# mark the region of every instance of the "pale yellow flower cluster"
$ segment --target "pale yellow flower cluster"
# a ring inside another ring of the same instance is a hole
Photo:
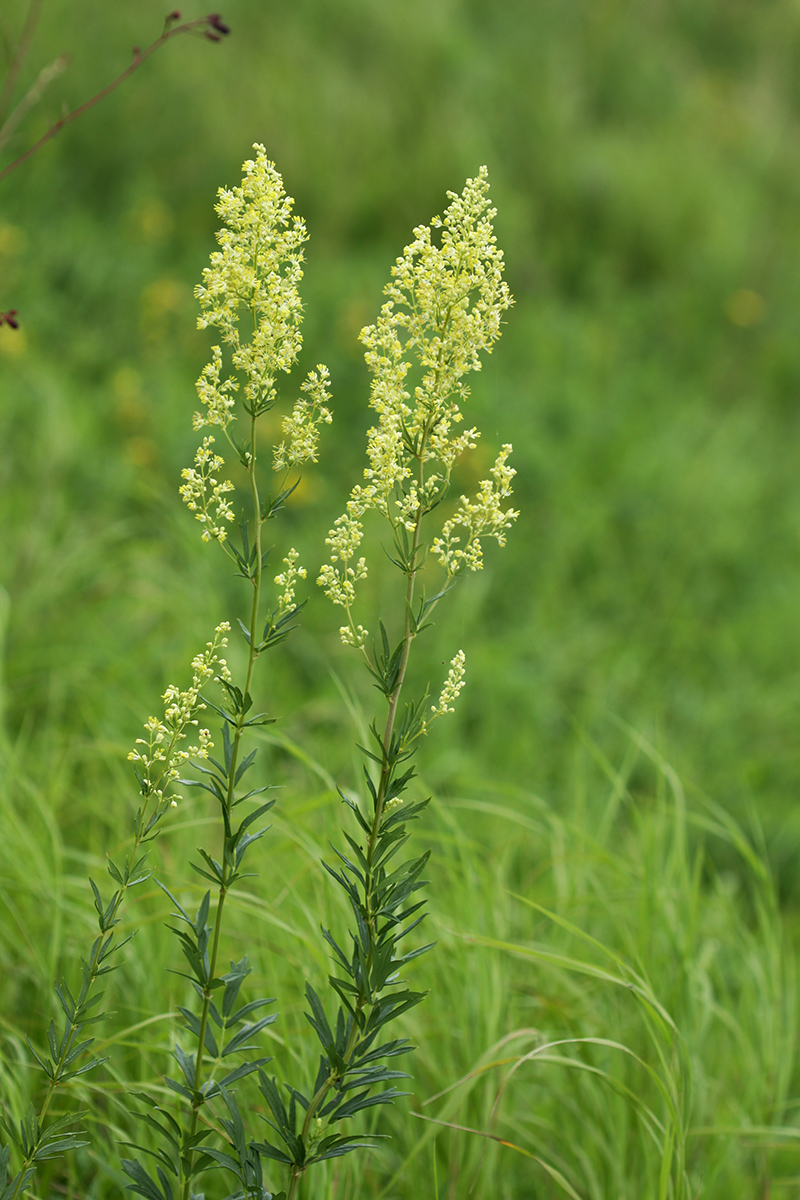
[[[145,737],[136,739],[136,745],[144,749],[133,749],[128,755],[128,760],[139,764],[142,793],[145,798],[155,797],[157,804],[161,804],[170,785],[179,778],[181,765],[191,758],[207,758],[212,741],[210,731],[198,727],[197,744],[179,748],[179,742],[186,740],[188,728],[198,726],[197,714],[206,707],[200,699],[200,690],[211,677],[230,682],[230,674],[225,660],[218,653],[227,646],[226,634],[231,629],[228,621],[216,626],[214,639],[206,644],[206,649],[192,659],[192,681],[190,687],[183,691],[171,684],[164,693],[165,709],[163,720],[151,715],[145,724]],[[181,797],[172,797],[171,803],[174,808]]]
[[[202,541],[216,540],[223,542],[228,534],[222,521],[232,522],[235,516],[232,506],[224,497],[234,489],[234,484],[228,480],[218,478],[216,474],[224,464],[224,460],[211,449],[215,439],[208,434],[196,452],[194,468],[183,468],[182,477],[186,482],[178,489],[188,508],[197,514],[196,519],[204,525]]]
[[[465,683],[465,654],[460,649],[451,661],[450,668],[437,705],[431,707],[432,716],[430,720],[445,714],[454,712],[453,705]]]
[[[461,194],[448,193],[450,203],[444,216],[414,230],[414,239],[396,262],[377,323],[361,331],[366,361],[373,376],[369,405],[378,413],[378,423],[368,432],[365,483],[354,486],[346,510],[329,533],[330,562],[323,567],[317,581],[332,601],[347,610],[348,624],[340,631],[344,643],[362,646],[368,632],[355,624],[351,612],[355,597],[355,584],[367,574],[365,559],[357,555],[363,535],[361,519],[369,509],[378,509],[395,529],[418,537],[422,518],[444,499],[456,459],[477,445],[478,429],[456,432],[463,419],[461,408],[469,393],[464,376],[481,368],[481,354],[490,352],[501,331],[502,316],[513,301],[502,275],[503,257],[496,244],[492,223],[496,211],[489,206],[487,170],[482,166],[476,178],[468,180]],[[511,448],[506,446],[472,502],[465,497],[433,546],[448,575],[482,567],[481,538],[494,537],[502,544],[504,531],[518,515],[511,509],[502,510],[501,501],[508,498],[513,471],[505,463]],[[416,360],[421,381],[411,390],[412,357]],[[464,545],[454,531],[462,525],[467,530]]]
[[[308,461],[316,462],[318,456],[319,428],[322,423],[331,424],[332,414],[328,405],[331,395],[328,385],[330,381],[327,367],[319,363],[316,370],[309,373],[301,388],[305,395],[298,398],[291,414],[282,420],[282,429],[285,440],[274,450],[273,466],[276,471],[285,470]]]
[[[474,570],[482,569],[483,564],[482,539],[492,537],[502,546],[506,542],[505,531],[519,515],[515,510],[502,508],[502,502],[512,494],[511,481],[517,472],[506,463],[512,448],[510,444],[505,444],[490,473],[491,478],[482,482],[475,500],[471,501],[465,496],[460,497],[460,504],[454,516],[444,523],[441,536],[434,539],[432,550],[451,578],[465,567]],[[465,531],[465,542],[454,532],[459,527]]]
[[[299,554],[297,550],[292,548],[283,560],[286,570],[275,576],[275,584],[283,590],[278,599],[278,617],[282,616],[295,607],[295,591],[297,580],[306,578],[307,574],[306,568],[296,565]]]

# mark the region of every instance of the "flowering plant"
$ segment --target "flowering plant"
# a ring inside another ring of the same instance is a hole
[[[446,508],[454,466],[479,438],[476,428],[458,432],[469,393],[464,379],[492,349],[511,301],[494,236],[485,167],[451,198],[445,215],[420,228],[394,267],[379,319],[360,334],[373,378],[369,403],[379,419],[367,436],[367,468],[326,539],[331,553],[317,580],[327,597],[346,614],[340,639],[357,652],[385,700],[385,712],[372,722],[361,800],[341,792],[353,823],[334,864],[322,864],[347,898],[353,922],[349,934],[322,929],[333,962],[326,1001],[311,981],[306,981],[307,1018],[321,1046],[315,1078],[297,1083],[267,1073],[257,1038],[276,1018],[267,999],[238,1000],[250,970],[247,955],[221,970],[225,904],[251,847],[267,832],[259,823],[275,802],[241,783],[257,757],[244,740],[274,718],[253,710],[256,662],[288,636],[302,607],[295,592],[307,573],[290,547],[273,579],[273,599],[265,600],[270,553],[262,542],[264,524],[279,515],[297,484],[296,469],[318,458],[321,426],[331,421],[329,373],[323,364],[308,373],[271,456],[277,488],[264,488],[259,420],[277,404],[279,376],[292,370],[301,349],[299,290],[306,230],[262,146],[256,146],[239,186],[219,193],[220,242],[197,290],[200,327],[218,328],[221,338],[196,384],[201,406],[192,421],[202,440],[179,489],[206,542],[216,542],[249,586],[249,619],[238,623],[247,648],[242,678],[236,682],[222,656],[231,624],[221,621],[206,649],[193,660],[191,686],[166,689],[164,718],[150,717],[130,756],[141,792],[132,847],[123,865],[107,861],[115,891],[108,900],[92,881],[99,932],[84,968],[78,998],[63,985],[56,989],[66,1017],[62,1037],[50,1023],[50,1058],[37,1058],[49,1081],[44,1103],[18,1124],[2,1121],[11,1141],[0,1153],[0,1200],[15,1200],[30,1189],[37,1163],[87,1144],[69,1128],[77,1114],[47,1120],[54,1088],[98,1064],[81,1032],[100,1017],[97,984],[118,947],[113,933],[127,889],[150,877],[142,847],[158,833],[162,819],[178,802],[175,784],[204,788],[220,811],[219,848],[200,849],[193,870],[210,885],[193,915],[167,890],[191,1002],[177,1008],[184,1024],[173,1049],[177,1078],[165,1078],[174,1106],[150,1100],[140,1117],[152,1140],[122,1162],[130,1191],[149,1200],[191,1200],[213,1172],[234,1177],[228,1200],[296,1200],[309,1168],[370,1144],[347,1123],[365,1109],[394,1101],[403,1073],[390,1064],[412,1049],[407,1038],[386,1035],[388,1026],[423,999],[400,975],[430,945],[399,946],[422,923],[425,852],[396,864],[427,801],[406,797],[415,770],[409,761],[433,721],[451,711],[465,682],[465,652],[455,653],[435,704],[423,696],[403,701],[411,647],[460,573],[481,568],[485,540],[502,542],[517,513],[505,506],[514,473],[506,444],[475,495]],[[372,509],[388,522],[392,562],[403,578],[396,613],[377,620],[377,638],[361,625],[357,586],[368,574],[363,521]],[[252,1129],[234,1086],[248,1076],[256,1076],[269,1132]],[[237,513],[235,485],[215,433],[245,479],[245,509]],[[210,708],[222,723],[217,749],[199,716]],[[267,1168],[283,1177],[284,1191],[268,1190]],[[430,597],[421,578],[430,568],[439,574]],[[200,778],[180,779],[190,759]],[[202,691],[213,682],[219,689],[214,701]],[[438,509],[450,515],[429,530]]]

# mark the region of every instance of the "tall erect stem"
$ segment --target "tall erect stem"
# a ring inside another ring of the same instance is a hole
[[[405,605],[404,631],[401,656],[396,684],[388,698],[388,711],[383,737],[383,751],[380,775],[366,854],[367,868],[364,878],[364,894],[369,943],[367,965],[369,974],[377,938],[376,915],[373,911],[374,871],[374,855],[393,765],[389,753],[393,737],[398,708],[410,656],[410,649],[414,636],[411,614],[418,568],[417,563],[420,545],[423,510],[420,506],[416,517],[408,563]],[[343,1058],[346,1066],[350,1066],[358,1049],[361,1015],[368,1006],[371,998],[363,988],[356,1001],[354,1019]],[[312,1098],[305,1116],[301,1137],[306,1145],[312,1122],[334,1083],[333,1077],[329,1077]],[[293,1168],[290,1173],[290,1182],[287,1200],[296,1200],[303,1173]],[[423,473],[421,454],[418,468],[420,481]]]
[[[206,1099],[202,1092],[201,1079],[204,1059],[206,1033],[213,994],[212,989],[218,958],[223,914],[232,868],[227,855],[223,855],[222,880],[218,892],[218,900],[207,983],[203,996],[194,1072],[194,1095],[189,1135],[189,1142],[196,1135],[200,1111]],[[253,592],[249,630],[249,650],[244,695],[250,695],[255,662],[258,655],[258,639],[257,635],[262,579],[262,551],[261,532],[263,520],[256,476],[257,448],[256,427],[257,417],[251,414],[250,435],[250,450],[248,464],[253,512],[256,561],[252,578]],[[242,733],[244,716],[240,712],[233,737],[225,809],[225,830],[229,828]],[[183,1182],[182,1200],[189,1200],[191,1188],[191,1174]]]

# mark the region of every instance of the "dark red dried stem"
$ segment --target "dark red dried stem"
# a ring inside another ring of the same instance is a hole
[[[158,49],[168,41],[177,36],[190,33],[204,34],[216,42],[222,39],[216,35],[225,35],[230,32],[229,27],[224,24],[216,13],[206,17],[197,19],[165,30],[163,34],[141,53],[138,47],[134,50],[133,62],[113,81],[83,104],[54,123],[36,143],[0,172],[0,181],[15,170],[36,153],[63,128],[101,101],[112,92],[131,75]],[[179,16],[176,9],[167,19],[168,23]]]

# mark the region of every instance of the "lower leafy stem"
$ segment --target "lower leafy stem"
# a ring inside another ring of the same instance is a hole
[[[369,981],[377,941],[376,914],[373,909],[374,877],[373,861],[387,795],[395,764],[391,756],[392,741],[400,697],[404,681],[414,634],[411,616],[417,570],[416,565],[420,542],[421,521],[423,514],[420,509],[415,522],[407,578],[403,648],[396,683],[388,698],[389,707],[383,738],[382,763],[370,835],[366,852],[367,868],[365,875],[364,903],[365,917],[369,940],[365,975],[354,1009],[352,1026],[343,1057],[346,1073],[355,1060],[365,1011],[372,1007],[375,998],[370,994]],[[311,1099],[305,1116],[301,1135],[303,1144],[307,1145],[312,1122],[328,1094],[338,1081],[332,1072]],[[303,1172],[303,1167],[295,1166],[291,1168],[287,1200],[296,1200]]]
[[[365,906],[367,913],[367,926],[369,933],[369,942],[366,974],[368,978],[371,969],[375,942],[375,919],[371,905],[373,884],[372,855],[381,818],[386,787],[389,778],[388,773],[382,777],[373,823],[367,873],[365,877]],[[365,992],[369,985],[365,978],[362,982],[362,990],[354,1006],[353,1023],[343,1057],[346,1073],[355,1059],[359,1044],[359,1034],[364,1013],[372,1005],[373,997]],[[332,1072],[311,1099],[303,1124],[301,1137],[303,1145],[307,1146],[310,1129],[316,1114],[337,1081],[337,1077]],[[303,1166],[293,1166],[291,1170],[287,1200],[295,1200],[303,1173]]]
[[[201,1109],[205,1101],[200,1082],[203,1064],[205,1041],[212,995],[211,987],[216,974],[216,965],[218,954],[223,912],[227,889],[224,882],[219,891],[212,951],[210,959],[208,983],[205,990],[198,1037],[198,1047],[195,1061],[194,1078],[194,1099],[192,1103],[192,1115],[188,1139],[190,1145],[196,1134]],[[191,1185],[191,1172],[187,1172],[183,1185],[182,1200],[189,1200]],[[223,878],[226,879],[228,874],[227,861],[223,866]]]

